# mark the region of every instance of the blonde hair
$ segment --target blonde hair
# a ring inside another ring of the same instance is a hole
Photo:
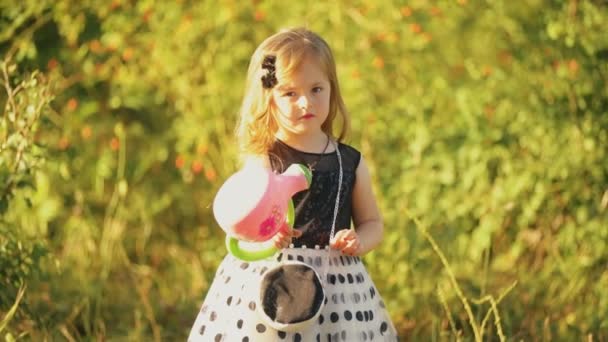
[[[278,125],[271,109],[272,89],[267,89],[262,86],[261,77],[266,73],[262,68],[263,59],[268,55],[276,55],[276,73],[278,78],[290,75],[308,55],[315,57],[321,66],[330,83],[330,104],[328,117],[322,125],[322,131],[341,142],[349,132],[350,126],[349,115],[340,92],[335,63],[330,47],[319,35],[303,28],[296,28],[283,30],[265,39],[257,48],[251,58],[248,70],[244,97],[239,114],[239,120],[236,131],[242,155],[265,155],[275,140],[274,136],[278,129]],[[338,116],[341,120],[342,124],[337,136],[333,133],[334,121]]]

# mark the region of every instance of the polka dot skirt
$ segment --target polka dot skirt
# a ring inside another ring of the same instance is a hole
[[[284,250],[273,259],[254,262],[244,262],[228,254],[218,269],[214,280],[192,327],[188,342],[203,341],[291,341],[398,341],[397,335],[383,301],[359,257],[351,257],[332,252],[332,256],[328,259],[326,249],[289,248]],[[315,268],[321,277],[327,273],[325,284],[326,303],[318,320],[304,331],[294,332],[277,331],[264,323],[256,310],[256,297],[261,275],[276,264],[276,260],[299,260]]]

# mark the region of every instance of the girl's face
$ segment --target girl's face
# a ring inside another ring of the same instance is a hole
[[[329,113],[331,89],[329,80],[318,62],[314,58],[306,57],[293,73],[287,77],[278,80],[278,84],[272,91],[272,104],[278,125],[278,135],[284,137],[296,135],[314,135],[322,132],[321,127],[327,118]]]

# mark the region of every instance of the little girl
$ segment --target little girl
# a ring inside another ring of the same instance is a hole
[[[293,199],[296,210],[294,229],[290,232],[278,233],[273,239],[274,245],[283,250],[270,260],[244,262],[228,254],[220,266],[190,333],[189,341],[397,341],[397,335],[384,304],[362,262],[360,257],[378,246],[383,237],[383,224],[372,189],[369,170],[359,151],[341,142],[347,133],[349,126],[349,117],[340,93],[333,55],[327,43],[316,34],[305,29],[292,29],[279,32],[265,40],[256,50],[249,65],[245,96],[240,112],[238,136],[245,163],[256,163],[280,173],[293,163],[306,164],[312,171],[312,183],[309,189],[296,194]],[[314,268],[323,280],[326,300],[318,320],[301,331],[289,332],[276,330],[264,323],[256,310],[255,283],[268,266],[281,260],[299,260]],[[335,126],[336,118],[341,123],[339,131]]]

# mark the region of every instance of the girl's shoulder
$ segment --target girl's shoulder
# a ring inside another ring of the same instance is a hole
[[[242,161],[243,167],[248,166],[256,166],[260,167],[269,168],[271,164],[269,158],[265,155],[248,154],[242,156]]]
[[[348,164],[353,165],[354,165],[355,170],[357,168],[360,162],[361,158],[361,153],[359,150],[352,146],[348,144],[340,142],[339,144],[340,152],[342,156],[342,157]]]

